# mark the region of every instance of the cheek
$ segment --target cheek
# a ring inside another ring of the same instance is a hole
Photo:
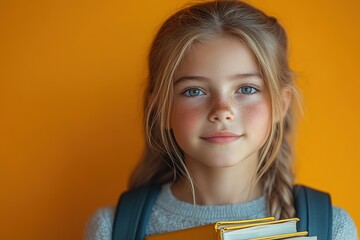
[[[190,143],[194,141],[194,136],[196,136],[199,131],[201,124],[200,122],[202,114],[205,114],[198,108],[189,108],[189,106],[183,105],[178,104],[173,108],[171,116],[171,128],[173,132],[176,141],[180,148],[184,150],[188,148]]]
[[[257,103],[251,105],[245,106],[244,112],[246,116],[246,118],[250,121],[255,121],[256,119],[263,118],[268,118],[269,116],[269,111],[266,103]]]
[[[265,135],[267,135],[270,129],[271,124],[270,109],[269,105],[265,102],[257,102],[259,103],[252,104],[245,107],[243,112],[244,116],[244,121],[247,126],[255,127],[253,129],[259,133],[259,135],[262,131]]]
[[[181,131],[185,131],[189,130],[195,126],[196,126],[201,117],[203,113],[202,114],[201,108],[195,107],[189,107],[188,105],[184,104],[178,104],[173,107],[173,108],[171,116],[171,126],[173,130],[178,132]]]

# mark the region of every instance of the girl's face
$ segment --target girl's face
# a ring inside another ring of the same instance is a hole
[[[249,49],[240,41],[234,38],[224,36],[202,43],[195,44],[185,58],[176,74],[174,82],[174,103],[171,115],[171,125],[176,141],[184,153],[186,163],[198,164],[212,168],[236,166],[239,162],[248,161],[258,161],[258,152],[265,142],[270,130],[271,122],[271,110],[267,87],[261,77],[254,57]]]

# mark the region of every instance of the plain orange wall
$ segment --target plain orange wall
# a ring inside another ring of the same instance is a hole
[[[141,153],[143,146],[141,121],[141,99],[146,71],[146,55],[151,40],[162,21],[187,1],[152,0],[140,1],[40,1],[0,0],[0,149],[0,239],[82,239],[84,224],[97,207],[115,204],[119,195],[126,187],[127,179]],[[360,109],[359,77],[360,57],[360,35],[359,31],[360,15],[360,2],[355,0],[330,1],[248,0],[279,19],[287,29],[290,41],[291,66],[299,75],[298,82],[303,94],[305,117],[298,126],[296,145],[297,158],[296,165],[297,181],[330,192],[334,203],[346,209],[360,227],[359,163]]]

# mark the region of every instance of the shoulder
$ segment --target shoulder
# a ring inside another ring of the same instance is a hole
[[[86,225],[84,234],[85,236],[85,240],[111,240],[112,230],[112,225],[114,217],[115,208],[110,206],[108,207],[100,208],[96,210],[90,218]]]
[[[353,220],[349,214],[343,209],[339,207],[333,206],[333,240],[356,240],[358,239],[356,226]]]

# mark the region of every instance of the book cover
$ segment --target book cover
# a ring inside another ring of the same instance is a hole
[[[300,219],[294,218],[275,220],[272,216],[267,218],[253,219],[236,221],[218,222],[186,229],[154,235],[148,236],[144,239],[149,240],[190,240],[208,239],[206,240],[235,240],[252,239],[256,240],[279,239],[299,239],[298,237],[302,237],[301,239],[310,239],[306,236],[309,232],[297,232],[296,223]]]

